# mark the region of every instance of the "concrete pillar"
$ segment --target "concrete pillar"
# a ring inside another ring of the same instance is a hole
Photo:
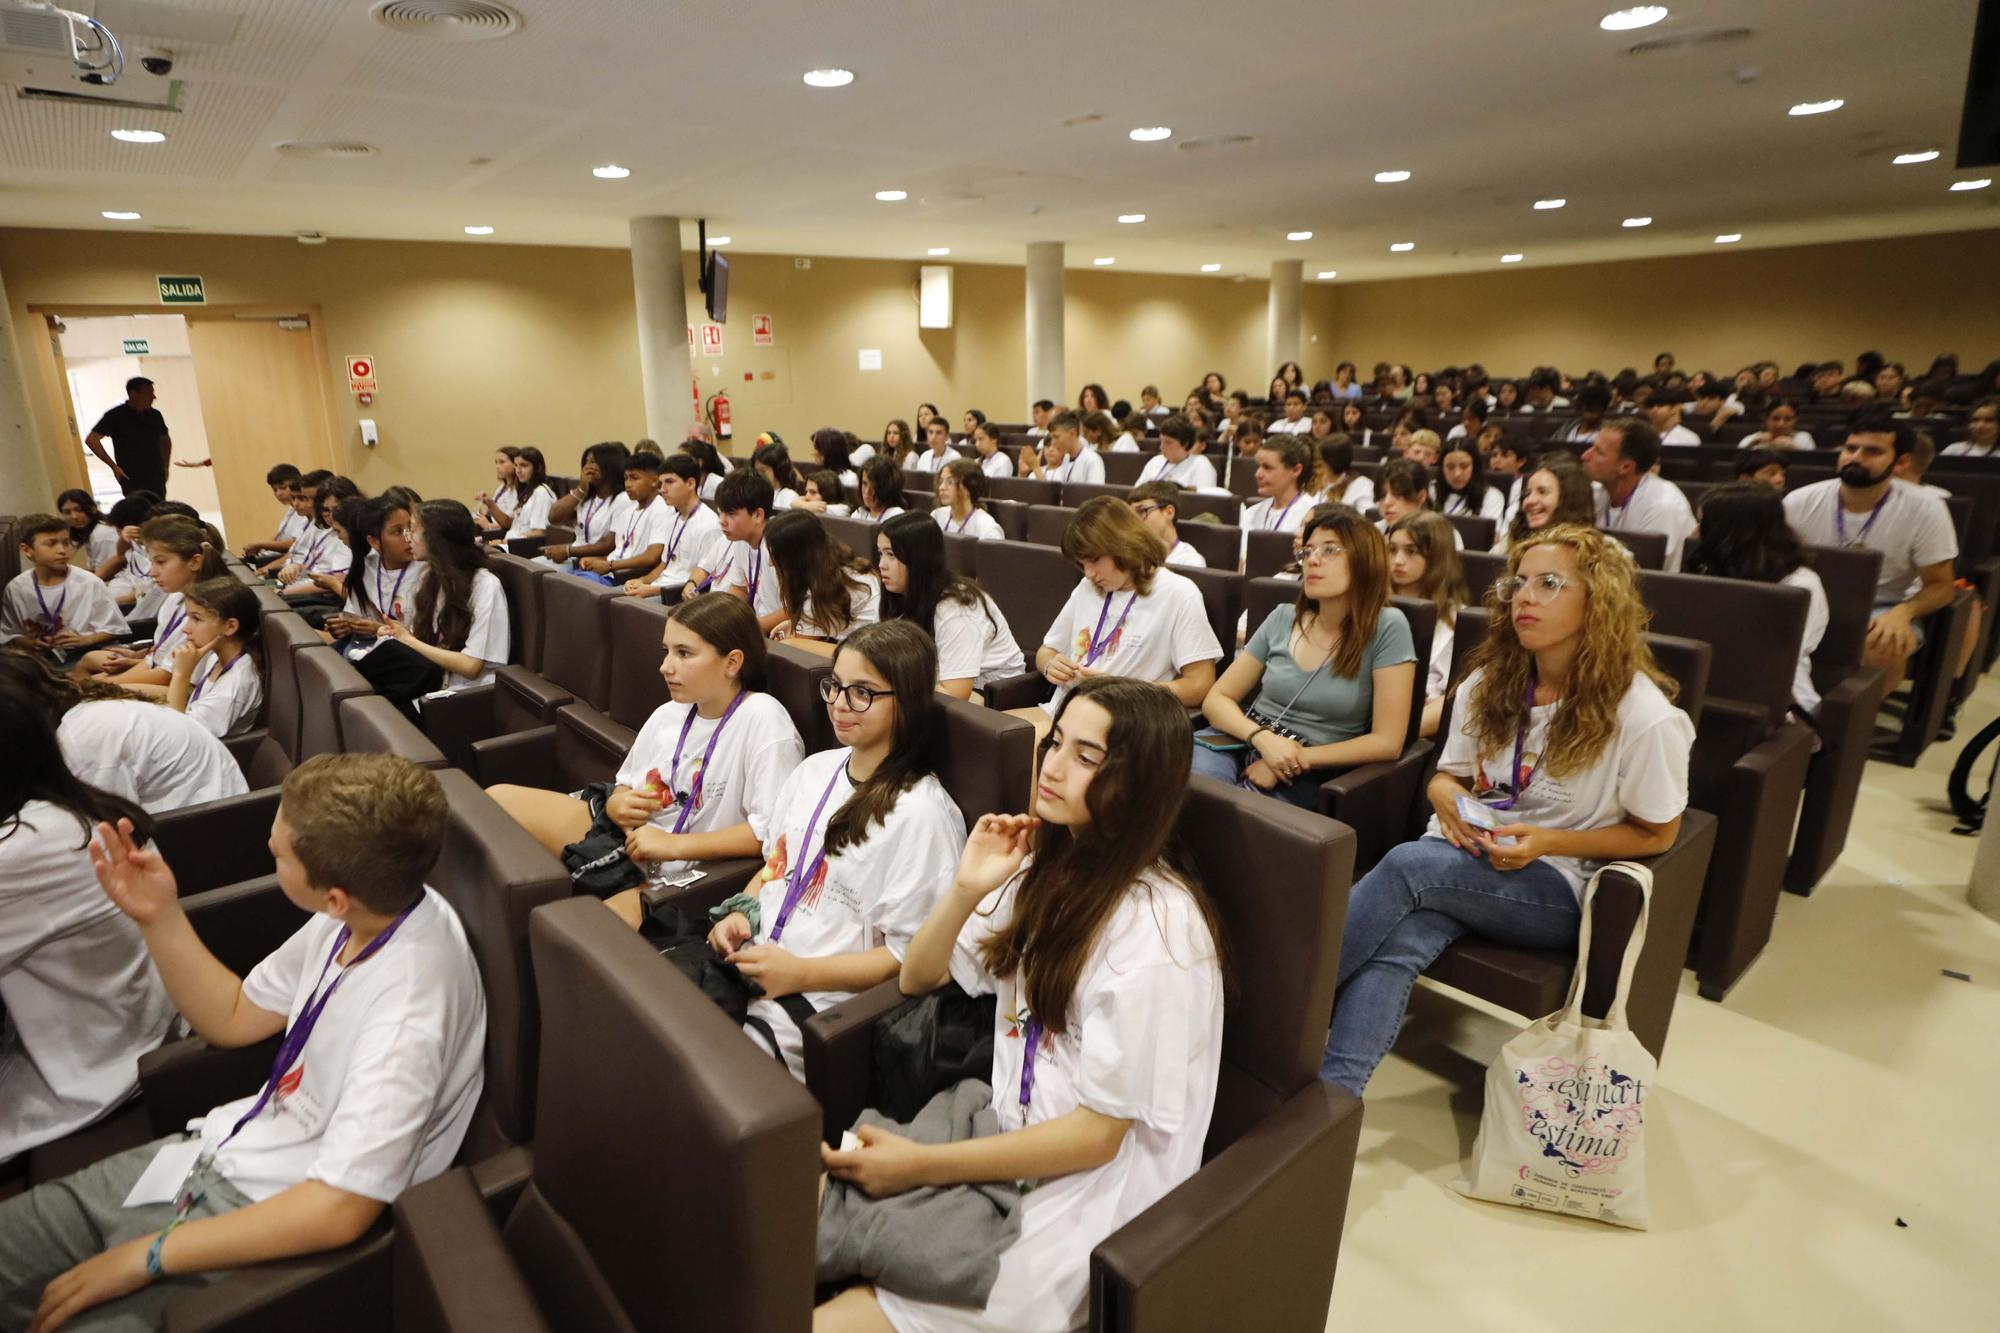
[[[1060,405],[1067,402],[1064,331],[1064,244],[1060,242],[1037,242],[1027,245],[1026,268],[1026,365],[1028,405],[1045,398]]]
[[[21,336],[47,337],[39,320],[18,328],[3,284],[0,279],[0,512],[17,514],[53,511],[56,488],[47,471],[46,461],[36,436],[29,396],[27,369]]]
[[[695,417],[691,389],[692,372],[687,347],[688,315],[679,217],[648,216],[631,219],[629,224],[641,370],[648,435],[670,451],[686,434]]]
[[[1299,360],[1301,337],[1302,259],[1272,261],[1268,298],[1267,361],[1259,380],[1274,375],[1283,362]],[[1258,386],[1254,383],[1249,386],[1254,392]]]

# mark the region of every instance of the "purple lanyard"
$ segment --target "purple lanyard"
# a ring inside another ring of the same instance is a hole
[[[66,572],[62,592],[52,613],[48,607],[39,577],[31,579],[41,611],[41,619],[47,630],[52,633],[60,629],[62,625],[62,613],[66,603],[69,581]]]
[[[1623,503],[1608,503],[1608,512],[1607,521],[1615,528],[1621,528],[1630,505],[1650,478],[1649,474],[1640,478]]]
[[[1835,498],[1835,520],[1838,543],[1841,547],[1864,544],[1869,533],[1875,524],[1884,508],[1894,493],[1893,485],[1874,506],[1859,533],[1850,544],[1847,534],[1844,505],[1836,493]]]
[[[284,1036],[273,1063],[272,1071],[257,1099],[213,1151],[205,1155],[211,1162],[246,1125],[256,1118],[270,1102],[284,1076],[302,1055],[310,1036],[325,1008],[347,975],[386,944],[423,899],[421,898],[407,907],[349,963],[324,992],[319,992],[320,981],[350,937],[349,929],[343,926],[314,984],[314,994]]]
[[[1281,530],[1283,523],[1302,496],[1295,494],[1294,498],[1276,518],[1264,530],[1271,531]]]
[[[233,667],[243,660],[246,654],[240,651],[238,655],[222,666],[221,670],[196,683],[190,698],[190,703],[198,700],[211,679],[218,679],[228,674]]]
[[[663,564],[671,566],[690,520],[685,516],[681,516],[677,514],[678,522],[674,535],[665,552]]]
[[[170,645],[175,631],[185,618],[184,604],[176,612],[156,638],[154,645],[148,655],[148,663],[157,663],[161,651]]]
[[[975,509],[968,512],[965,518],[956,528],[952,527],[948,517],[944,530],[948,533],[963,533],[969,524],[971,517],[978,511]]]
[[[826,859],[825,841],[822,836],[819,852],[808,862],[803,859],[804,849],[810,845],[821,815],[834,787],[847,770],[844,760],[834,773],[816,806],[805,830],[799,860],[794,864],[783,903],[769,935],[770,942],[777,943],[796,905]]]
[[[749,599],[754,606],[761,575],[763,559],[762,543],[753,549],[748,564],[748,591]]]
[[[400,590],[410,567],[407,563],[398,573],[398,577],[387,601],[382,600],[382,576],[384,571],[378,560],[375,580],[376,604],[378,611],[393,620],[399,618],[395,606],[400,594]]]
[[[1023,1109],[1025,1119],[1026,1109],[1031,1105],[1037,1053],[1043,1029],[1040,1019],[1032,1016],[1025,1025],[1024,1034],[1025,1041],[1019,1095],[1019,1104]]]
[[[1525,743],[1531,727],[1533,702],[1538,674],[1532,668],[1523,704],[1523,718],[1518,728],[1510,773],[1510,793],[1507,800],[1487,803],[1490,808],[1496,810],[1512,810],[1523,794],[1522,769],[1525,751]]]
[[[643,520],[645,514],[650,508],[650,503],[646,506],[638,509],[628,527],[619,551],[619,558],[628,558],[633,554],[631,547],[635,537],[637,528]]]
[[[310,572],[310,568],[317,558],[331,534],[331,529],[326,529],[317,537],[300,562],[301,568]]]
[[[1105,593],[1096,628],[1092,635],[1083,666],[1090,666],[1104,653],[1118,636],[1136,601],[1139,594],[1135,589],[1128,598],[1127,604],[1109,636],[1103,636],[1103,629],[1113,594]]]
[[[681,730],[669,768],[667,787],[682,807],[672,831],[676,834],[682,833],[700,797],[708,768],[721,734],[734,713],[748,695],[748,690],[739,690],[718,721],[708,740],[701,759],[701,767],[688,794],[684,798],[674,791],[683,748],[698,712],[692,705]]]
[[[591,538],[591,523],[594,515],[602,511],[607,501],[601,497],[597,497],[593,501],[585,503],[582,507],[579,523],[580,533],[577,544],[587,544]]]

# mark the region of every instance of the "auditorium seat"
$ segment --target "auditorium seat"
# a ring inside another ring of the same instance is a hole
[[[385,697],[371,693],[343,697],[338,704],[337,719],[343,751],[394,754],[428,769],[439,770],[448,766],[440,750]]]
[[[945,533],[944,538],[945,555],[947,568],[953,573],[969,579],[976,578],[976,549],[980,539],[963,533]],[[871,565],[877,563],[871,558]]]
[[[1238,626],[1243,612],[1243,577],[1234,571],[1180,566],[1173,571],[1192,581],[1202,594],[1208,621],[1222,654],[1216,661],[1217,676],[1234,657],[1237,647]]]
[[[1104,465],[1107,485],[1127,489],[1138,483],[1139,477],[1152,455],[1146,452],[1123,453],[1103,452],[1100,456]]]
[[[1883,556],[1880,552],[1859,548],[1814,547],[1809,554],[1827,596],[1829,621],[1812,661],[1812,676],[1822,698],[1815,725],[1822,746],[1809,760],[1800,814],[1785,875],[1785,888],[1808,895],[1841,854],[1852,823],[1885,683],[1882,671],[1863,662],[1866,635]]]
[[[1295,563],[1295,534],[1283,531],[1256,529],[1249,532],[1243,572],[1249,578],[1265,578],[1273,576]]]
[[[985,506],[1000,525],[1006,539],[1014,541],[1026,541],[1026,525],[1030,502],[994,497],[985,501]]]
[[[1021,675],[994,682],[982,691],[989,707],[1001,710],[1026,706],[1046,700],[1050,692],[1046,680],[1034,667],[1035,657],[1045,635],[1080,580],[1077,568],[1058,549],[1045,545],[1010,542],[982,542],[975,558],[979,582],[996,601],[1023,652],[1027,669]]]
[[[1233,966],[1234,995],[1226,1011],[1218,1093],[1200,1170],[1098,1246],[1091,1258],[1091,1330],[1230,1328],[1244,1323],[1244,1292],[1254,1292],[1256,1327],[1318,1329],[1325,1322],[1360,1126],[1360,1101],[1318,1079],[1352,870],[1352,831],[1338,823],[1203,777],[1192,777],[1178,829],[1217,910]],[[818,1015],[804,1024],[807,1082],[826,1109],[828,1123],[848,1123],[870,1100],[871,1035],[874,1025],[904,1003],[892,981]],[[1304,1234],[1315,1238],[1308,1254],[1297,1241]]]
[[[1186,522],[1198,515],[1209,514],[1220,524],[1240,527],[1245,502],[1234,495],[1217,495],[1198,491],[1186,490],[1181,493],[1177,503],[1177,511],[1182,521]]]
[[[1026,477],[989,478],[989,491],[997,498],[1017,501],[1027,504],[1057,504],[1062,488],[1057,482]]]
[[[1492,550],[1498,526],[1496,520],[1470,515],[1446,515],[1462,540],[1464,549],[1483,552]]]
[[[1660,570],[1664,568],[1668,541],[1667,534],[1640,530],[1616,530],[1609,533],[1629,550],[1639,570]]]
[[[1026,542],[1051,547],[1059,547],[1064,533],[1075,517],[1076,509],[1066,506],[1036,504],[1028,507],[1027,514]]]
[[[1430,656],[1438,612],[1433,602],[1394,596],[1391,604],[1403,613],[1409,623],[1415,655],[1415,673],[1409,715],[1401,752],[1396,759],[1350,766],[1333,772],[1322,784],[1321,811],[1355,829],[1357,873],[1372,868],[1393,845],[1415,835],[1422,827],[1409,812],[1417,808],[1436,762],[1435,742],[1420,737]]]
[[[542,626],[543,603],[542,577],[550,572],[549,566],[503,553],[491,553],[488,559],[489,567],[504,586],[509,607],[511,660],[533,671],[541,670],[543,645]]]
[[[805,752],[811,754],[837,745],[825,702],[819,696],[820,680],[832,672],[831,658],[774,642],[768,649],[766,668],[767,691],[784,706],[800,733]]]
[[[1202,556],[1208,568],[1216,570],[1234,570],[1238,566],[1241,549],[1241,529],[1235,526],[1203,521],[1183,520],[1176,523],[1176,527],[1180,540],[1192,547]]]
[[[495,1200],[471,1172],[455,1170],[405,1192],[396,1205],[393,1280],[395,1327],[480,1333],[506,1329],[632,1329],[671,1324],[705,1330],[774,1331],[807,1328],[814,1300],[818,1109],[804,1089],[742,1035],[703,994],[594,903],[577,900],[537,912],[531,933],[548,1019],[542,1043],[538,1133],[521,1187]]]
[[[864,560],[873,566],[876,554],[875,523],[863,518],[820,515],[820,521],[823,528],[856,558]]]

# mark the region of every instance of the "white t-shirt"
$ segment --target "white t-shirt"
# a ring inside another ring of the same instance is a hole
[[[146,654],[145,664],[149,667],[170,672],[172,655],[176,647],[186,639],[189,626],[183,593],[164,594],[157,610],[154,639]]]
[[[1942,451],[1942,456],[1956,456],[1989,457],[2000,451],[2000,444],[1986,447],[1982,447],[1968,439],[1951,444]]]
[[[707,501],[713,502],[721,480],[721,476],[710,474],[703,479],[701,490],[702,498]]]
[[[1489,485],[1483,490],[1480,506],[1475,516],[1499,522],[1503,518],[1506,507],[1506,498],[1498,488]],[[1462,494],[1451,493],[1446,496],[1441,513],[1448,517],[1454,515],[1471,515],[1473,512]]]
[[[874,458],[877,452],[874,444],[864,442],[849,453],[849,461],[854,468],[859,469]]]
[[[1453,665],[1453,650],[1455,639],[1455,616],[1449,617],[1440,615],[1434,629],[1425,689],[1425,699],[1442,698],[1448,693]]]
[[[754,613],[760,618],[783,606],[778,577],[763,543],[754,548],[743,542],[734,542],[727,546],[723,570],[716,575],[715,586],[725,590],[746,589]]]
[[[1742,449],[1755,448],[1805,450],[1818,448],[1808,431],[1795,431],[1788,437],[1773,437],[1767,432],[1760,431],[1744,437],[1737,446]],[[1948,448],[1944,452],[1948,454],[1954,451]]]
[[[1822,699],[1811,677],[1812,655],[1819,645],[1829,624],[1829,611],[1823,583],[1815,571],[1802,566],[1779,581],[1784,585],[1804,588],[1809,596],[1808,615],[1793,685],[1793,702],[1807,713],[1816,716]]]
[[[555,500],[555,496],[551,488],[545,484],[539,484],[515,511],[506,535],[510,538],[525,537],[532,533],[545,531],[548,525],[548,513]]]
[[[177,1018],[136,925],[118,911],[97,883],[86,848],[89,832],[80,817],[42,800],[28,800],[19,811],[20,822],[0,842],[0,999],[9,1020],[0,1027],[0,1162],[83,1127],[124,1101],[137,1088],[137,1059],[166,1039]]]
[[[1266,425],[1266,435],[1299,435],[1308,434],[1311,429],[1311,421],[1309,417],[1301,417],[1297,422],[1280,418]]]
[[[475,678],[447,671],[442,688],[446,691],[492,683],[497,666],[506,664],[509,656],[510,610],[500,579],[487,568],[475,573],[470,595],[471,623],[465,643],[458,651],[478,659],[485,665]],[[433,634],[443,611],[443,600],[441,596],[433,623]]]
[[[494,507],[510,520],[519,505],[520,498],[515,483],[510,482],[497,488],[491,495],[491,501]]]
[[[1138,479],[1138,485],[1161,480],[1172,482],[1185,489],[1198,490],[1216,487],[1217,479],[1213,463],[1202,454],[1192,453],[1185,455],[1179,463],[1169,464],[1163,453],[1152,456],[1143,467]]]
[[[1650,677],[1637,673],[1618,706],[1616,733],[1596,762],[1584,771],[1555,777],[1541,770],[1540,757],[1546,746],[1549,724],[1560,704],[1536,705],[1523,749],[1522,767],[1529,778],[1513,808],[1495,812],[1501,823],[1583,831],[1613,826],[1632,816],[1659,825],[1678,819],[1687,805],[1689,757],[1695,730],[1687,714],[1669,701]],[[1491,749],[1481,748],[1465,730],[1469,707],[1457,708],[1439,760],[1438,769],[1466,780],[1479,801],[1502,799],[1513,789],[1513,743],[1510,739]],[[1564,875],[1578,896],[1600,862],[1551,855],[1541,859]],[[1470,702],[1485,676],[1483,668],[1472,673],[1460,687],[1459,699]],[[1430,837],[1440,834],[1435,814],[1425,829]]]
[[[948,447],[941,453],[926,449],[914,455],[907,465],[910,469],[933,474],[961,456]]]
[[[792,488],[780,486],[774,489],[774,496],[772,508],[772,512],[781,512],[793,508],[800,498],[800,493]]]
[[[1660,435],[1662,445],[1681,446],[1696,446],[1702,443],[1699,435],[1688,427],[1678,423],[1673,427]]]
[[[818,623],[810,595],[805,599],[802,615],[792,629],[796,635],[840,641],[863,626],[879,622],[881,589],[879,577],[874,573],[850,570],[846,573],[864,586],[850,595],[850,622],[836,633]]]
[[[1166,556],[1166,564],[1172,566],[1206,568],[1206,561],[1196,549],[1184,541],[1178,540]]]
[[[0,643],[18,638],[31,624],[40,632],[49,633],[48,620],[77,634],[124,633],[128,628],[124,615],[120,612],[107,584],[89,571],[76,567],[67,567],[63,584],[49,588],[37,585],[35,568],[31,566],[13,578],[6,586],[4,597],[0,599]]]
[[[1044,475],[1048,479],[1060,482],[1074,482],[1080,484],[1104,484],[1105,472],[1102,459],[1094,450],[1080,449],[1078,453],[1055,468],[1044,467]]]
[[[996,449],[993,453],[981,458],[981,469],[988,477],[1013,477],[1015,473],[1014,465],[1003,450]]]
[[[1320,496],[1321,503],[1342,503],[1363,512],[1375,505],[1376,493],[1374,480],[1365,475],[1357,474],[1350,476],[1338,495],[1334,494],[1331,485]]]
[[[261,682],[253,653],[246,650],[238,654],[220,674],[211,678],[219,663],[213,652],[205,653],[196,663],[191,676],[192,687],[185,714],[216,737],[226,737],[253,724],[262,699]]]
[[[72,773],[83,782],[121,796],[156,814],[247,792],[245,775],[226,747],[201,721],[156,702],[135,700],[90,700],[71,707],[58,726],[59,743]]]
[[[678,799],[694,795],[694,782],[701,780],[699,796],[680,833],[721,831],[747,822],[761,843],[769,838],[778,793],[805,753],[798,731],[784,707],[769,695],[749,691],[717,738],[716,721],[696,716],[680,749],[680,765],[674,768],[675,751],[693,706],[672,701],[656,709],[642,728],[615,776],[617,786],[657,792],[664,803],[648,822],[672,833],[683,813]],[[681,859],[648,866],[656,880],[695,863]],[[703,762],[710,739],[716,739],[716,751]]]
[[[982,689],[998,680],[1025,673],[1025,659],[998,604],[982,590],[980,604],[974,605],[950,599],[940,599],[933,614],[933,634],[938,649],[938,680],[972,679],[975,689]]]
[[[1178,881],[1156,869],[1137,881],[1106,920],[1073,989],[1066,1033],[1041,1032],[1028,1107],[1020,1099],[1028,1016],[1026,996],[1017,978],[995,978],[980,961],[981,943],[1012,920],[1019,876],[985,899],[960,932],[951,956],[951,975],[968,993],[996,995],[991,1101],[1002,1133],[1049,1122],[1082,1107],[1132,1124],[1113,1159],[1100,1167],[1042,1180],[1021,1199],[1021,1235],[1001,1254],[999,1272],[983,1311],[919,1303],[877,1288],[883,1311],[898,1330],[1055,1330],[1081,1327],[1087,1317],[1089,1258],[1096,1246],[1198,1171],[1217,1092],[1225,1010],[1216,946],[1191,895]]]
[[[1288,505],[1277,506],[1274,500],[1266,498],[1244,508],[1240,523],[1239,566],[1247,561],[1248,537],[1252,531],[1277,531],[1295,534],[1300,530],[1314,506],[1314,499],[1299,491]]]
[[[306,534],[311,526],[310,520],[288,504],[284,512],[284,516],[275,534],[274,540],[290,539],[295,541]]]
[[[93,572],[100,568],[116,554],[119,541],[119,531],[107,523],[100,522],[92,527],[84,542],[86,557]]]
[[[1133,453],[1140,452],[1140,447],[1135,436],[1129,431],[1125,431],[1110,446],[1109,452],[1116,453]]]
[[[901,506],[889,506],[877,514],[872,515],[864,509],[857,510],[855,517],[879,525],[907,511]]]
[[[301,578],[316,573],[345,575],[351,567],[352,556],[350,550],[333,529],[314,527],[296,543],[287,555],[288,563],[296,564],[302,572]]]
[[[1680,571],[1684,544],[1698,526],[1691,506],[1679,487],[1659,476],[1649,473],[1641,478],[1622,506],[1612,504],[1607,493],[1599,499],[1599,525],[1611,532],[1628,531],[1659,532],[1667,537],[1664,568],[1667,573]]]
[[[132,619],[156,617],[166,593],[153,579],[150,555],[142,542],[134,542],[127,548],[125,565],[107,581],[115,601],[129,595],[134,600],[124,613]]]
[[[364,557],[364,566],[360,588],[349,587],[342,613],[358,618],[412,624],[416,599],[427,577],[427,562],[412,560],[397,571],[384,569],[379,552],[371,550]],[[343,642],[343,652],[349,660],[357,662],[370,655],[385,639],[356,634]]]
[[[812,873],[777,943],[796,956],[819,958],[865,952],[885,945],[898,960],[951,880],[968,834],[963,816],[936,776],[927,774],[900,795],[885,821],[870,826],[866,840],[828,857]],[[758,942],[769,942],[788,892],[790,872],[819,856],[827,824],[854,791],[845,770],[852,751],[839,748],[809,755],[792,771],[776,802],[776,823],[764,839],[769,877],[759,892],[762,919]],[[748,1013],[768,1023],[778,1038],[781,1054],[796,1077],[803,1078],[802,1039],[796,1026],[774,1000],[754,1000]],[[804,993],[816,1012],[848,998],[846,992],[820,991]],[[826,797],[817,825],[807,828],[824,793]]]
[[[931,510],[931,516],[945,533],[952,535],[968,535],[980,541],[996,541],[1005,539],[1005,534],[995,518],[983,509],[972,509],[963,522],[954,519],[949,506],[941,506]]]
[[[621,490],[609,499],[593,495],[580,502],[574,515],[574,538],[572,544],[578,546],[589,545],[602,540],[606,534],[616,532],[634,513],[637,506],[628,494]],[[709,477],[708,481],[711,485],[720,479]]]
[[[690,514],[684,517],[674,510],[666,529],[661,559],[666,568],[657,583],[668,589],[683,587],[695,569],[710,571],[718,569],[729,544],[716,515],[705,506],[697,503]]]
[[[1169,681],[1190,664],[1221,659],[1224,654],[1207,617],[1204,600],[1197,584],[1169,568],[1156,570],[1150,593],[1140,595],[1135,589],[1106,595],[1087,579],[1080,580],[1044,636],[1043,644],[1083,665],[1096,642],[1097,658],[1088,664],[1100,672],[1158,682]],[[1053,715],[1063,691],[1043,706]]]
[[[1878,607],[1902,603],[1915,595],[1922,582],[1918,572],[1925,566],[1955,559],[1959,551],[1955,527],[1945,501],[1899,479],[1893,481],[1870,526],[1869,514],[1843,513],[1846,541],[1842,542],[1836,511],[1840,506],[1841,483],[1835,478],[1787,491],[1783,502],[1789,524],[1804,542],[1815,545],[1858,546],[1883,552],[1884,559],[1874,598]]]
[[[635,506],[613,529],[615,538],[613,547],[606,558],[612,561],[634,559],[656,545],[663,548],[670,521],[676,515],[664,499],[656,495],[642,510]]]
[[[486,1008],[477,966],[458,917],[444,898],[426,887],[423,899],[390,938],[328,997],[299,1061],[282,1077],[273,1100],[214,1157],[219,1172],[253,1201],[262,1201],[308,1179],[387,1204],[408,1187],[448,1169],[461,1146],[482,1087]],[[349,969],[329,963],[344,928],[333,918],[317,913],[243,979],[243,998],[267,1012],[287,1014],[288,1027],[313,998]],[[214,1153],[258,1097],[253,1094],[209,1111],[201,1129],[203,1153]]]

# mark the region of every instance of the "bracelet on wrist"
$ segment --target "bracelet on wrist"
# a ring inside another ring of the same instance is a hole
[[[146,1259],[146,1269],[149,1280],[157,1280],[165,1275],[162,1264],[162,1249],[167,1237],[186,1220],[185,1214],[175,1217],[154,1239],[148,1249]]]

